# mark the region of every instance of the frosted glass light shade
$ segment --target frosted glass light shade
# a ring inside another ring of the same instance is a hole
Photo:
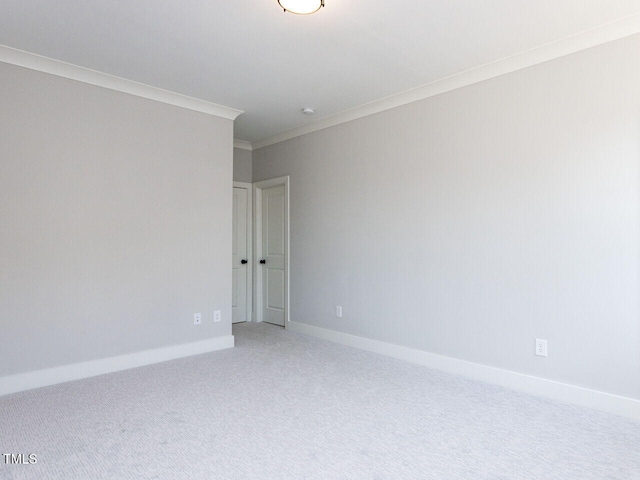
[[[278,0],[279,5],[286,11],[292,13],[304,15],[313,13],[317,11],[324,6],[324,0]]]

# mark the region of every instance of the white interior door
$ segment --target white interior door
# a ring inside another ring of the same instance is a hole
[[[262,189],[262,257],[260,261],[262,280],[262,320],[276,325],[285,326],[286,285],[287,281],[286,276],[286,208],[285,185]]]
[[[248,320],[248,310],[247,306],[248,294],[248,270],[250,267],[248,261],[248,249],[249,245],[248,238],[248,189],[233,187],[233,219],[232,252],[233,256],[232,265],[232,323],[245,322]]]

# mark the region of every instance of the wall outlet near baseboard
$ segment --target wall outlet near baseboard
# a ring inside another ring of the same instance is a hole
[[[340,306],[336,306],[336,317],[341,318],[342,318],[343,314],[342,313],[342,307]]]
[[[202,320],[201,313],[195,313],[194,316],[194,325],[200,325]]]
[[[214,322],[220,322],[221,320],[221,312],[220,310],[216,310],[215,312],[214,310]]]
[[[547,341],[543,339],[536,339],[535,344],[535,353],[538,357],[539,356],[547,357]]]

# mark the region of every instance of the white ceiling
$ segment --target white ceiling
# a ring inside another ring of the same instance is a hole
[[[245,111],[235,122],[235,138],[255,142],[335,114],[488,63],[640,13],[640,0],[451,0],[441,1],[325,0],[326,7],[310,17],[283,13],[275,0],[93,0],[0,0],[0,44]],[[317,114],[310,118],[301,113],[303,107],[313,107]]]

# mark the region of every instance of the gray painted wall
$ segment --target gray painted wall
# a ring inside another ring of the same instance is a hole
[[[634,36],[482,83],[253,151],[253,181],[289,174],[291,193],[291,320],[638,399],[640,399],[640,102],[640,36]],[[534,338],[548,339],[549,358],[534,357]],[[343,306],[344,318],[335,318],[335,305]]]
[[[0,288],[0,376],[190,342],[231,334],[231,243],[232,121],[226,120],[89,85],[0,63]],[[223,321],[213,325],[213,310],[222,309]],[[193,327],[193,313],[202,313],[203,325]]]
[[[233,148],[233,180],[239,182],[252,183],[252,151],[238,148]]]

